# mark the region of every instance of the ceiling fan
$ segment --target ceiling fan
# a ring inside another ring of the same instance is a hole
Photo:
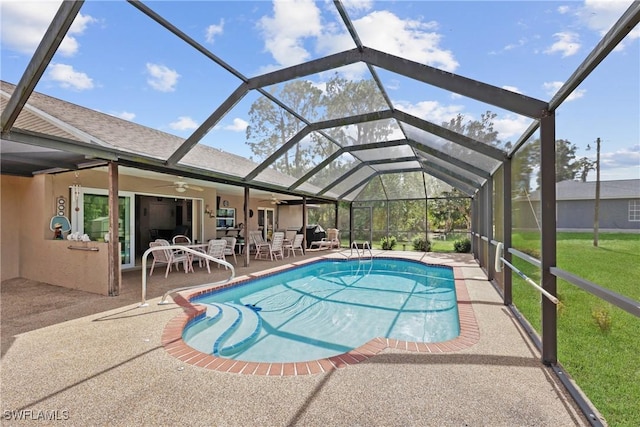
[[[274,194],[272,194],[270,199],[262,200],[259,201],[262,202],[269,202],[273,205],[286,204],[287,202],[286,200],[282,200],[277,198]]]
[[[180,193],[184,193],[188,190],[200,191],[204,191],[205,190],[201,187],[190,184],[184,181],[175,181],[171,184],[163,185],[156,187],[174,187],[176,192]]]

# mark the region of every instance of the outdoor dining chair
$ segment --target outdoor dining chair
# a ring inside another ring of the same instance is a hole
[[[176,263],[176,269],[179,270],[178,264],[182,262],[186,274],[192,269],[191,262],[191,257],[187,254],[181,251],[177,251],[170,249],[169,241],[159,239],[149,244],[150,248],[159,247],[166,247],[166,250],[158,250],[152,251],[153,260],[150,271],[149,276],[151,276],[156,264],[166,264],[165,278],[168,278],[168,273],[172,270],[172,266]]]
[[[284,232],[274,232],[272,238],[271,242],[269,245],[269,249],[271,260],[278,259],[279,256],[282,260],[284,257]]]
[[[213,239],[209,241],[207,252],[207,255],[220,260],[226,261],[225,253],[225,249],[227,245],[227,241],[222,239]],[[211,273],[210,268],[210,260],[205,258],[208,273]],[[220,264],[217,263],[219,269]],[[225,269],[227,268],[225,265]]]
[[[289,243],[284,245],[284,249],[288,250],[287,251],[287,257],[291,256],[295,257],[295,252],[297,249],[300,250],[300,254],[303,255],[304,253],[303,247],[302,245],[304,237],[304,235],[302,234],[296,234],[292,242]]]
[[[251,240],[255,248],[256,253],[255,254],[255,259],[258,259],[259,257],[266,256],[270,251],[270,247],[269,243],[264,240],[263,236],[261,231],[257,230],[252,230],[254,231],[249,231],[249,235]]]

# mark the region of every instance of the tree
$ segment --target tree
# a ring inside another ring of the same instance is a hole
[[[247,143],[250,147],[257,160],[264,160],[304,128],[306,124],[274,103],[266,97],[259,97],[251,106],[249,113],[249,125],[246,131]],[[318,120],[322,91],[308,81],[294,81],[286,84],[279,92],[275,91],[274,96],[309,121]],[[291,176],[295,176],[308,169],[314,148],[298,143],[288,151],[271,166],[276,169]]]
[[[456,229],[468,229],[471,223],[470,198],[466,197],[456,189],[449,192],[444,192],[437,198],[430,200],[429,212],[430,222],[430,228],[444,230],[444,232],[450,232]]]

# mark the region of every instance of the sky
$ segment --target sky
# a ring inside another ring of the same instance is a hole
[[[127,2],[87,0],[37,86],[35,91],[186,138],[239,86],[242,77],[251,77],[356,47],[331,1],[152,1],[144,3],[242,75],[235,76],[158,25]],[[632,1],[362,1],[343,1],[363,45],[547,102],[583,61]],[[601,180],[640,179],[640,30],[637,26],[556,111],[556,139],[565,139],[578,146],[577,156],[595,159],[595,140],[601,138]],[[438,124],[462,113],[467,120],[478,120],[487,109],[497,114],[494,124],[501,141],[515,142],[532,120],[383,70],[377,71],[395,108]],[[56,1],[32,2],[21,0],[0,0],[1,26],[0,78],[16,85],[60,3]],[[246,157],[251,157],[245,135],[251,103],[259,97],[252,91],[233,107],[201,142]],[[336,70],[341,76],[356,80],[370,77],[365,66],[358,64]],[[333,72],[304,77],[322,90]],[[596,179],[592,171],[588,180]]]

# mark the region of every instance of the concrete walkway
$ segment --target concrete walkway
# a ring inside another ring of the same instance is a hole
[[[158,305],[159,297],[170,287],[216,280],[226,274],[222,269],[206,273],[196,267],[196,274],[170,273],[168,280],[156,273],[149,281],[149,307],[139,307],[141,271],[123,273],[123,293],[118,297],[104,297],[17,279],[2,282],[2,337],[1,404],[3,425],[89,425],[296,426],[563,426],[588,425],[549,368],[540,363],[540,356],[470,255],[400,253],[427,262],[461,267],[480,331],[479,343],[454,353],[426,354],[389,348],[364,362],[323,373],[299,376],[271,376],[243,375],[209,370],[186,364],[168,354],[160,342],[164,326],[183,311],[177,304]],[[291,262],[291,258],[276,262],[267,261],[253,262],[251,268],[238,267],[237,276]],[[338,252],[322,251],[304,256],[346,256]],[[14,421],[21,416],[28,421]]]

